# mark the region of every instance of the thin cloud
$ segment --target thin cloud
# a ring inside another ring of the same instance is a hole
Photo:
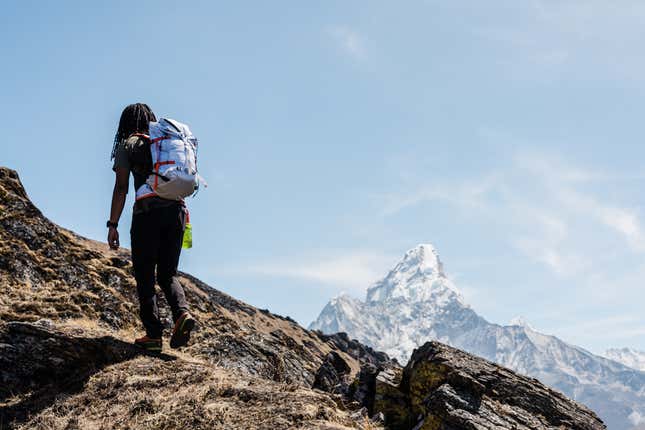
[[[249,273],[281,278],[291,278],[309,282],[321,283],[339,289],[349,289],[356,293],[362,292],[373,282],[385,275],[384,271],[391,265],[394,260],[387,256],[367,252],[358,251],[350,253],[341,254],[333,252],[329,255],[315,258],[297,258],[288,261],[284,259],[260,263],[244,269]]]
[[[570,224],[564,216],[551,211],[524,204],[524,206],[515,207],[512,211],[516,224],[524,224],[523,229],[527,231],[523,236],[510,239],[513,247],[529,258],[547,267],[555,274],[562,277],[575,275],[586,269],[588,265],[583,257],[573,250],[567,249],[566,244],[570,239]]]
[[[477,36],[503,48],[504,55],[499,62],[510,75],[521,79],[542,80],[560,77],[567,74],[572,78],[579,76],[576,70],[583,69],[598,79],[625,79],[635,82],[643,82],[645,63],[641,56],[633,54],[641,47],[644,33],[641,24],[645,15],[645,3],[636,1],[628,1],[616,8],[616,3],[599,0],[575,0],[563,2],[544,0],[533,0],[525,7],[516,9],[516,14],[501,25],[487,24],[471,29]]]
[[[601,246],[607,235],[613,235],[623,241],[633,252],[640,253],[645,252],[645,228],[639,214],[633,209],[616,204],[610,195],[596,193],[592,185],[625,178],[623,173],[615,177],[605,172],[597,171],[566,162],[562,157],[533,151],[517,152],[503,167],[480,177],[466,179],[461,183],[427,183],[416,181],[418,187],[400,194],[392,193],[381,197],[380,207],[383,216],[389,217],[425,202],[444,202],[465,213],[506,225],[508,243],[526,257],[546,267],[557,276],[574,276],[589,270],[597,256],[588,249],[589,244]],[[594,235],[589,235],[585,229],[591,229]],[[595,239],[601,232],[604,239]]]
[[[376,196],[380,201],[379,205],[382,216],[390,216],[409,208],[428,201],[443,201],[465,209],[477,209],[484,212],[488,207],[489,194],[503,187],[502,179],[496,174],[492,174],[472,181],[466,181],[460,184],[446,184],[422,186],[402,194],[393,193]]]
[[[636,426],[640,425],[641,423],[645,423],[645,416],[636,411],[632,411],[632,412],[628,417],[628,418],[633,425]]]
[[[562,205],[570,210],[594,219],[601,224],[619,234],[633,250],[640,252],[645,251],[645,237],[642,224],[635,210],[617,206],[603,202],[594,197],[572,188],[562,188],[554,190],[554,194],[558,200]]]
[[[632,339],[645,334],[645,328],[642,328],[642,318],[632,315],[616,315],[607,317],[588,320],[577,322],[573,324],[560,326],[558,329],[559,335],[566,339],[597,338],[600,336],[605,337],[613,342],[618,339],[625,340]],[[606,333],[611,333],[611,336],[607,336]],[[577,342],[573,341],[574,345]]]
[[[645,249],[645,239],[643,233],[643,229],[636,213],[627,209],[615,208],[602,208],[601,206],[599,215],[603,222],[608,226],[612,228],[624,236],[625,238],[635,250],[642,251]]]
[[[327,32],[336,42],[343,51],[355,60],[364,60],[367,56],[367,52],[364,38],[358,31],[346,26],[335,26],[328,28]]]

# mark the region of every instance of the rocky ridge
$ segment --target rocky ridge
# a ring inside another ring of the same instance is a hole
[[[140,331],[128,250],[110,251],[106,245],[79,236],[48,221],[30,201],[15,171],[0,167],[0,321],[0,429],[213,429],[324,429],[427,428],[440,429],[473,428],[500,428],[496,423],[505,423],[506,428],[555,428],[565,422],[578,429],[604,429],[594,413],[526,378],[435,342],[419,349],[419,358],[404,369],[384,355],[342,334],[328,335],[299,327],[294,321],[241,302],[184,273],[180,278],[198,325],[190,347],[177,352],[166,347],[166,353],[155,356],[145,354],[130,343]],[[519,384],[526,388],[521,400],[498,389]],[[454,414],[465,417],[456,428]],[[536,422],[536,427],[515,425],[523,422]],[[160,310],[168,312],[160,296]],[[170,327],[170,315],[161,314]],[[425,372],[427,365],[440,371]],[[452,390],[459,395],[439,395]]]

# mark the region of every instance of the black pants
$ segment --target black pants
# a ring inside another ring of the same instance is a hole
[[[161,338],[163,327],[159,317],[155,287],[155,267],[156,269],[156,279],[163,292],[170,307],[175,322],[188,309],[183,288],[177,278],[177,271],[185,224],[185,213],[183,207],[179,204],[164,207],[152,208],[147,211],[133,215],[131,230],[131,241],[133,265],[140,305],[140,316],[148,336],[155,338]]]

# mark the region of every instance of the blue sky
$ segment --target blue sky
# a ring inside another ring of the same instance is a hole
[[[447,271],[477,311],[493,322],[504,323],[521,314],[536,328],[600,353],[607,347],[630,346],[645,350],[645,219],[643,204],[645,149],[643,143],[645,4],[635,1],[526,1],[324,2],[191,2],[180,7],[176,2],[10,2],[0,19],[3,140],[0,164],[17,169],[33,201],[55,222],[92,238],[103,241],[113,179],[108,153],[122,107],[143,100],[158,114],[188,123],[200,140],[200,168],[210,186],[190,202],[195,247],[182,255],[182,268],[240,299],[309,324],[330,297],[344,291],[359,297],[410,248],[424,241],[437,246]],[[121,221],[122,243],[128,247],[129,209]]]

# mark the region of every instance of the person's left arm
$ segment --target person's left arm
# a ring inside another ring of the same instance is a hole
[[[119,245],[119,237],[117,225],[123,210],[125,203],[129,186],[129,169],[122,167],[115,167],[115,183],[112,196],[110,215],[109,222],[114,225],[109,227],[108,236],[108,243],[111,249],[118,249]]]

